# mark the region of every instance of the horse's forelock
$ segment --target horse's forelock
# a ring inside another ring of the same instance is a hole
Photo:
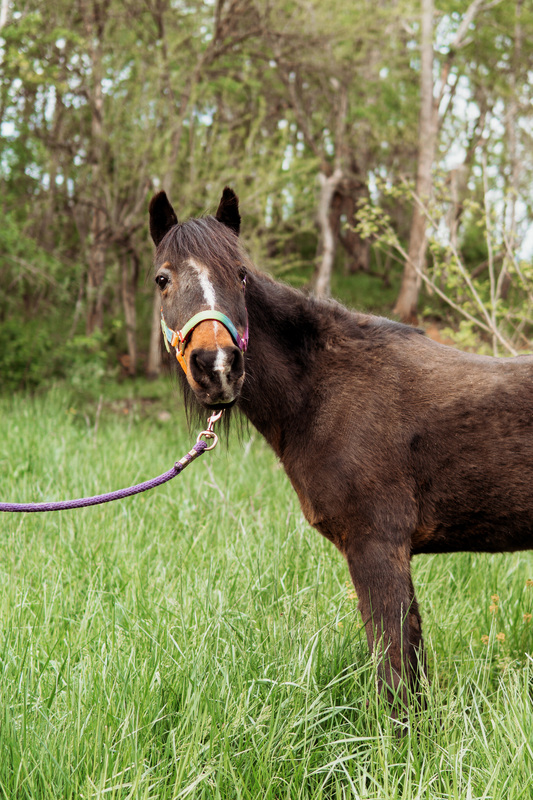
[[[235,274],[235,269],[241,262],[248,263],[249,259],[235,234],[211,216],[189,220],[174,227],[167,235],[161,245],[161,256],[172,263],[182,263],[189,260],[202,264],[229,278]]]

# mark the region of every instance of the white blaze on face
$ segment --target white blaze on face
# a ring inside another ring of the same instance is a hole
[[[214,288],[211,282],[208,271],[206,267],[197,263],[191,259],[189,263],[198,276],[199,280],[204,296],[205,303],[208,305],[211,310],[214,310],[216,301]]]
[[[222,324],[214,320],[211,323],[213,327],[215,342],[217,346],[217,353],[213,369],[219,375],[223,392],[228,397],[233,394],[228,383],[227,377],[229,370],[227,363],[227,353],[219,346],[218,339],[218,334]],[[211,310],[215,310],[216,300],[214,288],[211,282],[207,268],[191,259],[190,264],[198,276],[203,293],[205,302]]]

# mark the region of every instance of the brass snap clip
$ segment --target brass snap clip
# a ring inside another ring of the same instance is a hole
[[[197,439],[197,443],[199,443],[203,436],[207,440],[213,440],[213,442],[210,446],[206,447],[206,451],[211,450],[215,448],[218,442],[218,436],[214,432],[213,428],[215,423],[223,416],[224,410],[222,409],[221,411],[213,413],[209,418],[208,421],[207,429],[199,433]]]

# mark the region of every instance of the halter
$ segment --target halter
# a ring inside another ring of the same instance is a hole
[[[243,337],[240,335],[236,327],[230,319],[224,313],[214,310],[210,310],[202,311],[192,316],[180,330],[176,331],[172,329],[167,325],[163,315],[163,311],[161,308],[161,325],[166,349],[170,354],[170,347],[174,347],[177,361],[187,375],[187,368],[184,356],[185,349],[194,329],[202,322],[208,320],[218,321],[226,328],[235,344],[243,353],[247,350],[249,333],[248,328],[248,321],[246,313],[246,325]],[[245,290],[246,278],[242,282],[243,294]]]

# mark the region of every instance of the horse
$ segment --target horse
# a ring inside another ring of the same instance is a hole
[[[358,600],[370,651],[376,655],[379,690],[391,702],[406,707],[413,696],[420,698],[427,672],[420,613],[411,576],[411,558],[418,554],[463,551],[502,552],[533,547],[533,355],[499,358],[462,352],[427,338],[422,331],[388,319],[348,310],[333,300],[318,299],[276,281],[256,268],[241,243],[239,199],[231,188],[225,187],[216,214],[180,223],[164,191],[152,198],[149,211],[151,237],[155,245],[155,280],[161,297],[161,323],[167,349],[176,353],[188,408],[239,410],[266,439],[285,469],[308,522],[335,545],[345,558]]]

